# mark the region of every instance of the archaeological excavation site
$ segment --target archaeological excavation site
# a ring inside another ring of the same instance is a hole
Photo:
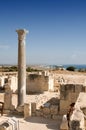
[[[0,110],[1,114],[0,119],[0,130],[48,130],[46,129],[53,130],[86,130],[86,73],[76,72],[69,72],[65,70],[60,70],[56,71],[50,70],[45,70],[34,72],[26,72],[26,62],[25,41],[26,35],[28,31],[24,29],[18,29],[20,30],[16,30],[16,31],[18,35],[18,71],[16,72],[0,72]]]

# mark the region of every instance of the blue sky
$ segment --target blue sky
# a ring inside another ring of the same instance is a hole
[[[29,34],[27,34],[26,39],[26,60],[28,65],[31,64],[86,64],[86,0],[0,0],[0,64],[17,64],[18,50],[18,43],[16,29],[24,29],[22,28],[29,30]]]

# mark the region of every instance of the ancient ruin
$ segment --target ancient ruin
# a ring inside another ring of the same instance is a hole
[[[23,105],[24,105],[26,93],[26,61],[25,46],[25,37],[27,32],[28,34],[28,31],[21,29],[20,30],[16,30],[16,31],[18,34],[18,106]]]
[[[0,130],[12,130],[12,128],[12,126],[15,127],[13,130],[19,130],[19,123],[15,116],[22,116],[24,120],[25,120],[31,117],[37,117],[44,118],[50,120],[50,119],[59,122],[58,129],[59,130],[85,130],[86,128],[85,122],[86,116],[86,106],[85,102],[86,96],[86,75],[81,73],[69,73],[64,70],[56,72],[54,71],[44,70],[36,72],[26,72],[25,43],[25,37],[28,31],[20,29],[22,30],[17,30],[18,36],[18,72],[8,72],[0,73],[0,92],[1,90],[0,97],[1,97],[0,102],[4,105],[0,106],[1,116],[7,114],[5,115],[10,115],[15,117],[3,119],[5,120],[0,125]],[[14,122],[16,122],[16,125],[14,125]]]

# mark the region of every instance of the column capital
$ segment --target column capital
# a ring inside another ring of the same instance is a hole
[[[20,40],[24,40],[26,36],[26,34],[29,32],[25,29],[19,29],[15,31],[18,33],[18,39]]]

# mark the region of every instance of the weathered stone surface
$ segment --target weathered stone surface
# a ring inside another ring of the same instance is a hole
[[[76,120],[72,120],[74,121],[71,121],[70,129],[73,130],[82,130],[80,127],[80,122]]]
[[[28,32],[28,31],[24,29],[20,29],[15,31],[18,33],[18,106],[24,105],[25,101],[26,91],[26,59],[25,54],[26,56],[25,51],[25,39],[26,35]]]
[[[86,89],[82,86],[84,85],[78,85],[78,83],[75,87],[75,92],[78,93],[86,91],[84,90]]]
[[[19,128],[18,129],[19,125],[18,123],[20,122],[14,117],[11,117],[13,118],[9,118],[7,121],[6,119],[0,123],[0,130],[18,130]]]
[[[80,93],[75,105],[75,108],[72,115],[71,114],[70,123],[71,130],[85,130],[85,125],[84,118],[85,116],[82,110],[80,109],[82,108],[86,108],[86,103],[85,105],[86,99],[86,94],[81,92],[82,93]]]
[[[68,97],[69,95],[68,101],[69,99],[69,104],[74,103],[72,102],[76,102],[77,98],[79,94],[80,93],[77,93],[69,92]]]
[[[34,103],[31,103],[31,113],[35,113],[36,111],[36,103],[32,102]]]
[[[46,75],[48,76],[36,74],[31,74],[27,77],[26,82],[26,86],[27,84],[26,89],[27,93],[38,93],[46,91],[50,90],[48,91],[54,91],[54,78],[55,77],[51,76]]]
[[[83,108],[83,106],[81,109],[86,116],[86,107]]]
[[[41,116],[41,112],[38,110],[36,110],[36,116]]]
[[[62,113],[63,114],[67,113],[69,106],[69,101],[67,100],[60,100],[60,115]]]
[[[51,115],[49,114],[50,115],[45,115],[44,113],[43,117],[46,118],[51,119]]]
[[[18,106],[16,109],[18,112],[23,113],[24,113],[24,106]]]
[[[50,114],[50,109],[48,108],[43,108],[43,113],[47,115]]]
[[[15,107],[12,103],[12,92],[9,84],[7,83],[5,87],[4,102],[4,109],[9,110],[14,110],[15,108]]]
[[[58,115],[54,115],[53,113],[52,118],[52,119],[57,120],[58,119]]]
[[[30,116],[31,116],[30,104],[25,103],[24,106],[24,118],[26,118]]]
[[[50,113],[53,114],[57,114],[58,112],[58,106],[56,105],[51,105],[50,109]]]

